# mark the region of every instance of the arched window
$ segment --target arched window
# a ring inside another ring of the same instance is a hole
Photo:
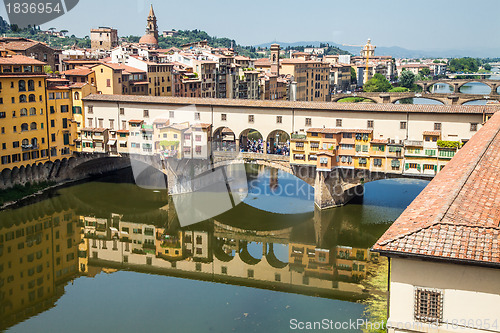
[[[31,107],[29,111],[29,115],[31,116],[36,115],[36,109],[37,108]]]
[[[36,102],[36,96],[34,94],[30,94],[29,97],[29,102]]]
[[[24,139],[23,138],[22,143],[23,148],[29,145],[29,140],[28,139]]]
[[[23,123],[21,126],[21,131],[28,131],[29,129],[29,127],[27,123]]]
[[[75,92],[74,94],[74,98],[75,100],[79,100],[80,99],[80,95],[79,92]]]
[[[22,108],[20,111],[20,115],[21,117],[23,116],[27,116],[28,114],[28,112],[26,108]]]
[[[34,91],[35,89],[35,85],[34,80],[28,80],[28,91]]]
[[[37,123],[36,122],[32,122],[30,125],[30,129],[32,130],[36,130],[37,128]]]
[[[19,91],[26,91],[26,82],[24,80],[20,80],[18,81]]]
[[[37,142],[38,144],[37,138],[32,138],[31,140],[31,144],[33,148],[37,148]]]
[[[26,95],[22,94],[19,96],[19,101],[20,103],[24,103],[28,101],[27,100]]]

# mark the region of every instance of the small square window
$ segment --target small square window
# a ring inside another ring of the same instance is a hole
[[[221,121],[226,121],[227,119],[227,114],[221,114]]]
[[[305,126],[312,126],[312,119],[310,118],[305,118]]]
[[[478,124],[476,123],[471,123],[470,126],[470,131],[474,131],[473,132],[477,131],[477,128]]]
[[[336,127],[342,127],[342,119],[336,119]]]
[[[254,115],[249,115],[248,118],[248,122],[250,123],[254,123]]]
[[[437,131],[441,131],[441,123],[434,123],[434,130]]]
[[[442,322],[442,313],[443,295],[441,291],[424,289],[417,288],[415,291],[415,311],[414,315],[415,319],[420,321],[427,322]]]

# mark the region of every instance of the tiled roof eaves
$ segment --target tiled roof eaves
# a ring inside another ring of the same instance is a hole
[[[292,101],[273,101],[203,98],[177,97],[164,97],[119,95],[91,94],[82,100],[91,102],[116,102],[138,104],[158,104],[201,105],[223,107],[269,108],[283,108],[324,111],[374,112],[413,113],[428,113],[469,114],[493,114],[500,110],[500,105],[473,106],[451,105],[421,105],[380,103],[376,104],[352,103],[316,102]]]
[[[500,268],[500,263],[493,262],[472,260],[468,259],[464,259],[449,257],[442,257],[430,255],[411,253],[405,253],[398,251],[386,250],[374,248],[371,248],[370,251],[378,253],[388,257],[400,257],[404,258],[411,257],[417,259],[421,259],[438,262],[454,263],[459,264],[464,264],[476,266],[496,268]]]

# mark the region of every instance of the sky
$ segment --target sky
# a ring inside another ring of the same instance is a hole
[[[369,37],[376,46],[397,46],[415,50],[480,49],[500,49],[500,35],[496,24],[500,10],[500,0],[359,0],[355,1],[321,0],[310,1],[296,0],[253,0],[249,1],[211,0],[162,1],[158,0],[80,0],[78,5],[68,13],[42,26],[44,30],[54,26],[57,30],[66,29],[71,33],[81,37],[89,34],[89,29],[101,26],[111,26],[118,29],[119,35],[143,35],[149,7],[152,2],[157,17],[160,31],[174,29],[198,29],[207,31],[210,35],[235,39],[240,45],[255,45],[268,42],[330,41],[342,44],[364,44]],[[1,6],[0,15],[6,19],[5,7]]]

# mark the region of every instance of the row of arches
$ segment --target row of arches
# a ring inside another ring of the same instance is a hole
[[[433,97],[432,94],[426,94],[425,97],[401,97],[397,99],[392,100],[392,104],[409,104],[430,105],[445,105],[442,98],[437,97]],[[489,102],[487,98],[482,97],[480,98],[472,99],[460,104],[463,105],[485,105]],[[364,101],[361,102],[365,103],[378,103],[375,99],[368,97],[363,96]],[[337,102],[350,98],[351,97],[345,97],[337,100]]]
[[[20,94],[22,95],[19,95],[19,103],[34,102],[36,102],[36,96],[33,94],[29,94],[28,97],[24,94]],[[40,99],[41,101],[41,97],[40,95]]]
[[[35,107],[31,107],[29,110],[29,112],[27,108],[22,108],[20,111],[20,115],[21,117],[28,116],[33,116],[37,115],[37,111]],[[13,113],[13,117],[17,116],[16,115],[14,110]]]
[[[38,128],[38,126],[36,122],[31,122],[30,124],[26,123],[22,123],[21,126],[21,132],[29,131],[32,130],[37,130]]]
[[[428,86],[425,86],[425,92],[434,93],[452,93],[477,94],[483,95],[498,94],[499,87],[495,85],[489,85],[486,83],[478,81],[467,81],[469,82],[459,84],[455,86],[452,82],[437,82],[433,83]],[[424,89],[425,80],[424,82],[418,83]]]
[[[244,152],[263,153],[283,155],[289,155],[289,150],[290,136],[286,131],[278,129],[271,132],[265,138],[258,130],[251,128],[244,129],[238,136],[228,127],[218,127],[213,134],[213,149],[219,151],[235,151]]]
[[[18,88],[20,92],[29,91],[34,91],[35,89],[35,84],[34,80],[31,80],[31,79],[27,81],[27,85],[25,80],[19,80],[18,83]],[[39,83],[40,85],[42,84],[40,83]]]
[[[228,252],[228,246],[231,247],[231,241],[222,238],[218,238],[214,247],[214,256],[219,260],[225,262],[231,262],[237,255],[245,263],[249,265],[256,265],[265,259],[271,267],[281,269],[288,266],[288,244],[282,244],[249,242],[241,240],[236,240],[237,244],[236,249]]]
[[[7,168],[3,169],[0,175],[0,188],[8,188],[16,184],[23,185],[29,182],[34,182],[54,180],[62,174],[61,170],[72,164],[76,161],[75,157],[71,157],[69,158],[57,159],[53,161],[40,162],[31,164],[24,165],[19,167]],[[24,138],[23,144],[27,142],[29,144],[30,140]],[[36,138],[34,138],[36,141],[31,140],[37,144]]]

